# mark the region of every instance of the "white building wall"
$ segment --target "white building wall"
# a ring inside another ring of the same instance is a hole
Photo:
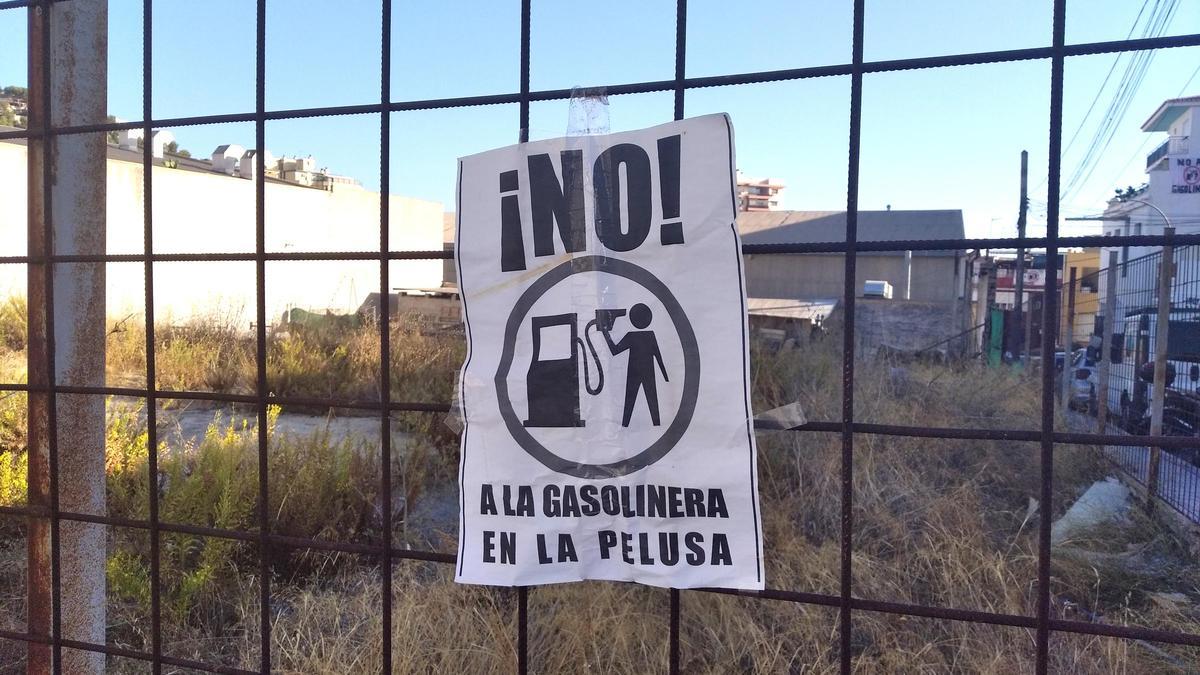
[[[1159,136],[1155,139],[1160,143],[1170,138],[1180,139],[1170,148],[1165,165],[1147,173],[1148,188],[1136,198],[1156,205],[1170,218],[1177,234],[1200,234],[1200,193],[1182,194],[1172,192],[1169,165],[1178,158],[1189,157],[1196,161],[1200,159],[1200,108],[1192,107],[1173,122],[1166,138]],[[1121,203],[1111,202],[1105,213],[1106,217],[1125,218],[1129,220],[1106,220],[1102,224],[1104,234],[1143,235],[1163,234],[1165,226],[1163,218],[1156,210],[1142,203],[1131,202]],[[1102,248],[1100,263],[1101,267],[1107,266],[1110,252],[1116,251],[1119,264],[1160,251],[1158,246],[1117,246]],[[1142,273],[1118,277],[1118,296],[1134,291],[1149,291],[1155,287],[1156,281],[1155,275]],[[1171,302],[1193,302],[1195,289],[1179,286]],[[1105,307],[1106,284],[1101,283],[1099,289],[1099,307]],[[1118,308],[1118,316],[1123,312],[1124,308]]]
[[[255,249],[255,182],[213,173],[153,167],[154,248],[156,253],[253,253]],[[265,245],[268,252],[370,251],[379,249],[379,194],[364,189],[348,187],[331,192],[267,181],[265,188]],[[254,261],[168,262],[155,264],[155,315],[159,321],[182,322],[191,318],[219,315],[247,328],[256,316]],[[270,261],[266,269],[268,319],[274,324],[288,307],[354,312],[369,292],[380,290],[378,261]],[[110,254],[143,253],[143,177],[141,164],[110,159],[107,164],[107,249]],[[26,254],[26,146],[0,141],[0,181],[7,187],[0,203],[0,256]],[[442,204],[394,195],[389,197],[389,240],[394,250],[442,250]],[[109,263],[107,283],[107,314],[117,319],[144,312],[144,280],[142,263]],[[437,288],[441,282],[441,260],[389,262],[390,283],[393,288]],[[24,265],[0,265],[0,298],[25,292],[26,274]]]
[[[222,152],[214,151],[211,156],[211,164],[214,171],[221,172],[231,175],[236,175],[238,168],[238,164],[245,151],[243,147],[235,144],[231,144]]]
[[[151,148],[153,157],[163,159],[165,151],[165,146],[171,143],[175,142],[175,137],[169,130],[158,130],[152,132],[151,139]]]
[[[118,142],[120,147],[131,150],[137,150],[139,141],[143,139],[144,130],[139,128],[134,129],[126,129],[118,132]]]

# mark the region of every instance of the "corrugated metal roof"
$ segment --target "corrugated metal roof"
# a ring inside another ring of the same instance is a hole
[[[846,211],[760,211],[738,213],[737,222],[744,244],[809,243],[845,241]],[[883,211],[858,211],[858,241],[875,241],[957,239],[964,238],[964,228],[961,210],[887,210]],[[935,255],[952,256],[956,251],[914,251],[914,255]],[[882,255],[903,255],[903,252],[887,252]]]

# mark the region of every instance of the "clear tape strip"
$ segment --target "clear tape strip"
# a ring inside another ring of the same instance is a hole
[[[756,430],[786,430],[807,424],[807,420],[800,403],[797,401],[756,414],[753,421]]]

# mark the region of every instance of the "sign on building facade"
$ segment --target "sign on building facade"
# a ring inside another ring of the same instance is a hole
[[[1168,161],[1172,194],[1200,194],[1200,157],[1184,156],[1171,156]]]
[[[744,282],[735,212],[733,134],[727,115],[711,115],[626,133],[561,138],[511,146],[463,158],[459,166],[456,259],[469,350],[459,379],[463,424],[460,472],[461,509],[457,580],[468,584],[527,585],[590,579],[626,580],[667,587],[763,588],[763,559],[750,393]]]

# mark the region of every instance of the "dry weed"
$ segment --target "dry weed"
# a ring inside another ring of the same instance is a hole
[[[1107,474],[1094,449],[1065,447],[1056,450],[1054,502],[1040,506],[1039,445],[1006,441],[963,441],[857,434],[853,468],[853,586],[856,597],[1033,617],[1037,598],[1037,508],[1049,508],[1055,518],[1092,482]],[[1103,529],[1054,552],[1052,590],[1056,617],[1200,633],[1200,567],[1170,531],[1133,511],[1128,522]],[[279,673],[374,673],[381,668],[382,588],[378,561],[306,551],[272,558],[272,659]],[[773,432],[759,434],[761,491],[768,583],[772,588],[837,595],[842,524],[840,434]],[[590,582],[542,587],[530,591],[530,656],[535,672],[639,673],[662,670],[667,659],[667,591],[626,584]],[[392,647],[395,672],[507,672],[515,663],[516,595],[513,590],[455,585],[450,567],[398,560],[392,576]],[[686,673],[826,673],[838,670],[837,613],[833,608],[687,591],[682,598],[681,651]],[[172,655],[256,669],[259,655],[257,552],[250,543],[226,550],[179,536],[165,542],[164,647]],[[1037,382],[1020,374],[970,365],[895,364],[863,360],[856,364],[855,417],[871,421],[928,426],[1032,427],[1040,416]],[[377,542],[377,464],[356,461],[363,448],[318,435],[292,446],[272,444],[272,506],[277,524],[300,536],[343,536]],[[852,638],[855,672],[1025,672],[1033,669],[1035,646],[1031,630],[855,611]],[[370,326],[336,331],[300,330],[272,336],[270,374],[279,394],[367,398],[378,395],[379,339]],[[255,475],[248,467],[258,444],[220,427],[201,449],[170,471],[162,509],[197,523],[244,527],[253,521]],[[841,340],[835,335],[789,352],[753,351],[755,409],[759,411],[798,400],[811,420],[841,419]],[[253,390],[253,343],[219,323],[158,330],[161,385],[185,389]],[[1183,673],[1200,658],[1198,649],[1056,633],[1050,654],[1054,672]],[[391,335],[394,396],[406,400],[449,400],[462,339],[413,324],[398,324]],[[457,440],[437,415],[399,415],[397,424],[412,434],[411,446],[398,450],[393,483],[410,504],[424,491],[452,490]],[[146,648],[145,541],[113,537],[109,571],[111,643]],[[0,626],[21,625],[23,560],[20,538],[0,546]],[[136,515],[143,505],[145,437],[135,428],[117,429],[132,454],[111,465],[133,482],[113,503]],[[109,334],[110,379],[144,375],[144,335],[129,326]],[[453,547],[453,531],[428,537],[446,551]],[[0,454],[21,451],[10,433]],[[204,496],[224,494],[229,511]],[[323,467],[335,478],[322,487]],[[21,426],[12,418],[0,430]]]

